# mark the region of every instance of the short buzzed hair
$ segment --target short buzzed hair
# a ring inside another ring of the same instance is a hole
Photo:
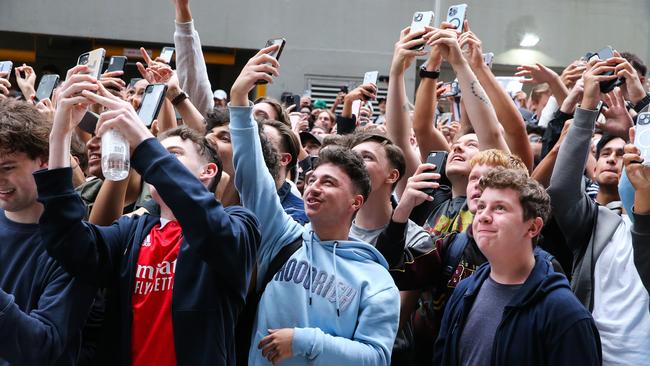
[[[543,186],[524,172],[519,169],[506,169],[499,167],[488,172],[488,174],[481,178],[479,182],[479,186],[483,191],[488,188],[497,189],[511,189],[517,192],[519,196],[519,201],[523,210],[523,219],[527,220],[539,217],[546,223],[551,212],[550,198]]]
[[[477,165],[485,165],[496,168],[497,167],[502,167],[508,169],[515,169],[523,171],[528,175],[528,169],[521,159],[517,156],[497,149],[489,149],[476,153],[470,161],[470,165],[473,169]]]

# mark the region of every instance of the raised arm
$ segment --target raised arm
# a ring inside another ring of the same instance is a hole
[[[175,7],[175,22],[174,43],[176,51],[176,65],[181,89],[187,92],[190,99],[200,113],[204,116],[214,108],[214,100],[205,62],[201,47],[201,43],[198,32],[195,30],[189,4],[189,0],[173,0]]]
[[[510,151],[502,134],[500,128],[494,109],[481,85],[462,54],[461,50],[455,30],[445,29],[438,29],[430,39],[430,43],[432,46],[439,46],[443,57],[449,62],[456,73],[462,93],[463,104],[468,115],[470,122],[476,133],[479,140],[481,150],[485,150],[494,148],[508,152]],[[446,27],[449,23],[443,23]]]
[[[409,120],[409,114],[408,101],[405,88],[404,77],[405,72],[411,64],[416,56],[426,55],[425,51],[410,50],[413,48],[423,45],[427,39],[423,36],[425,31],[409,33],[410,28],[404,28],[400,34],[400,38],[395,44],[393,58],[390,70],[390,76],[386,101],[386,125],[389,136],[393,142],[401,148],[404,153],[406,164],[404,177],[409,177],[413,174],[420,163],[420,158],[410,145],[411,127]],[[403,179],[397,184],[397,195],[401,196],[407,181]],[[423,38],[413,39],[418,36]]]
[[[508,94],[500,85],[493,73],[483,60],[482,53],[482,43],[471,31],[467,31],[460,36],[459,43],[461,47],[466,48],[464,55],[473,71],[476,75],[480,84],[485,90],[490,100],[494,107],[498,120],[503,127],[505,139],[512,153],[520,157],[531,172],[533,168],[534,159],[523,118],[513,101]]]
[[[278,48],[276,45],[263,49],[250,59],[233,85],[231,92],[231,100],[229,107],[231,118],[230,127],[233,149],[233,160],[235,171],[235,185],[240,194],[243,205],[255,213],[261,223],[265,223],[261,226],[263,242],[260,247],[258,257],[257,283],[263,283],[263,279],[271,260],[283,246],[289,244],[302,234],[302,227],[284,212],[278,196],[274,180],[265,164],[257,124],[252,115],[252,104],[248,99],[248,93],[255,86],[255,82],[260,79],[272,82],[272,75],[277,76],[279,64],[275,59],[267,54]]]

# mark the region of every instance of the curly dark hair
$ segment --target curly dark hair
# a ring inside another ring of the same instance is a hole
[[[13,99],[0,100],[0,155],[7,155],[15,153],[24,153],[32,160],[39,158],[47,160],[49,152],[49,137],[51,129],[51,124],[44,115],[37,110],[34,105],[23,101],[17,101]]]
[[[535,180],[527,175],[527,171],[520,169],[506,169],[502,167],[496,167],[488,172],[488,174],[482,177],[479,182],[479,186],[483,191],[487,188],[500,189],[511,189],[517,192],[519,196],[519,201],[523,210],[523,217],[524,221],[538,217],[547,222],[551,209],[550,198],[543,186]]]
[[[356,193],[361,194],[366,202],[371,190],[371,184],[369,176],[362,158],[356,153],[344,147],[332,145],[326,149],[322,149],[319,154],[318,159],[315,164],[313,170],[315,170],[320,166],[326,164],[332,164],[342,169],[351,180],[353,185],[356,189]]]

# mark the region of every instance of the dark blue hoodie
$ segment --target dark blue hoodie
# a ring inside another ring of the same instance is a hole
[[[172,210],[183,231],[183,238],[178,256],[172,295],[172,314],[173,334],[178,365],[234,365],[234,329],[236,320],[243,307],[260,237],[257,220],[253,214],[241,207],[223,207],[210,191],[156,140],[152,138],[141,143],[133,153],[132,164],[145,181],[155,186],[159,195]],[[83,222],[85,206],[72,187],[70,168],[38,171],[35,175],[40,200],[45,208],[39,224],[41,236],[49,254],[60,262],[66,270],[81,280],[100,287],[107,287],[118,296],[118,311],[116,324],[106,324],[111,327],[117,327],[114,349],[120,356],[120,365],[130,365],[133,285],[140,246],[152,227],[159,222],[159,217],[148,215],[121,218],[106,228]]]
[[[592,317],[571,291],[565,276],[555,272],[549,262],[536,255],[536,264],[528,278],[504,309],[503,316],[495,335],[490,364],[495,366],[520,365],[598,365],[602,364],[600,338]],[[485,263],[470,277],[460,282],[454,291],[446,307],[439,335],[434,348],[434,365],[459,365],[459,342],[469,313],[483,283],[491,273],[489,263]]]

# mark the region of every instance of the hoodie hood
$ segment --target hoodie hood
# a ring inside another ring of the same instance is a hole
[[[321,241],[313,230],[310,223],[305,226],[305,230],[302,236],[305,243],[309,245],[318,243],[330,252],[335,253],[335,255],[346,259],[359,262],[372,261],[379,264],[388,270],[388,263],[380,252],[372,245],[351,237],[346,240],[339,240]]]

